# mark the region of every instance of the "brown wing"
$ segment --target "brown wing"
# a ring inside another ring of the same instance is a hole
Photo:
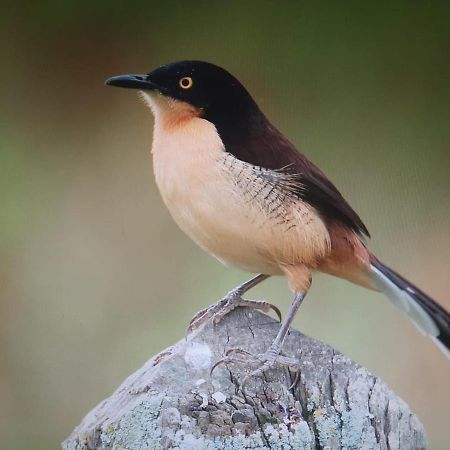
[[[237,139],[235,134],[233,139],[226,139],[224,143],[226,151],[232,154],[237,158],[250,164],[268,169],[285,171],[290,174],[296,174],[303,188],[298,190],[297,195],[317,209],[326,221],[339,221],[361,236],[365,235],[370,238],[369,232],[359,216],[351,207],[331,181],[326,177],[324,173],[302,154],[268,122],[263,114],[247,129],[245,139]]]
[[[310,167],[305,171],[299,174],[302,183],[306,188],[300,193],[302,198],[322,213],[326,218],[338,220],[346,225],[360,235],[370,236],[369,232],[359,216],[352,208],[344,198],[335,186],[318,168],[308,161]]]

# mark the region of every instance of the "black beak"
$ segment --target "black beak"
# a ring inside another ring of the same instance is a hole
[[[115,76],[110,78],[105,81],[105,84],[117,87],[136,89],[147,90],[157,90],[158,86],[154,83],[147,79],[147,75],[121,75],[119,76]]]

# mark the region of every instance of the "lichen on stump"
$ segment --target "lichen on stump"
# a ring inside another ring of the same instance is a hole
[[[422,424],[403,402],[378,378],[330,347],[291,329],[284,345],[284,353],[298,357],[299,370],[280,367],[266,371],[263,378],[251,379],[243,393],[239,384],[245,374],[245,370],[237,366],[219,366],[210,379],[209,372],[212,364],[223,356],[229,348],[240,347],[254,353],[262,353],[272,342],[279,327],[275,320],[261,313],[240,307],[231,313],[218,325],[207,324],[176,344],[152,358],[140,369],[125,380],[115,393],[91,411],[63,444],[64,450],[113,449],[139,450],[146,449],[284,449],[426,449],[426,439]],[[296,385],[289,389],[296,379]]]

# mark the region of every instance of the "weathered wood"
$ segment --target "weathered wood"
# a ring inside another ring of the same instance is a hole
[[[237,366],[219,366],[210,379],[209,372],[211,365],[231,347],[240,347],[255,353],[262,353],[275,337],[279,324],[269,317],[244,307],[230,313],[216,328],[208,324],[180,342],[155,356],[123,383],[115,393],[91,411],[63,444],[64,450],[111,449],[248,449],[425,449],[426,439],[422,425],[406,404],[387,388],[386,384],[360,366],[326,345],[292,329],[285,342],[284,352],[299,359],[299,381],[293,389],[288,390],[296,376],[295,370],[280,367],[267,371],[263,378],[251,379],[243,395],[238,386],[245,372]]]

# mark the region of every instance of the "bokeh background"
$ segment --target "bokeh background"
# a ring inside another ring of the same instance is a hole
[[[6,449],[56,449],[82,417],[150,356],[180,339],[191,316],[249,275],[220,265],[199,249],[179,231],[161,202],[153,180],[151,158],[152,116],[134,92],[102,86],[105,78],[117,74],[149,71],[158,65],[180,59],[204,59],[224,66],[244,82],[272,121],[331,177],[366,222],[373,236],[370,245],[376,254],[450,308],[450,26],[449,2],[296,2],[66,1],[44,0],[40,2],[1,2],[0,31],[1,66],[0,75],[0,447]],[[305,333],[328,342],[384,379],[407,402],[425,424],[432,449],[449,448],[450,365],[443,355],[381,296],[336,279],[319,275],[294,324]],[[271,299],[285,312],[291,299],[284,279],[271,279],[250,293],[250,297]]]

